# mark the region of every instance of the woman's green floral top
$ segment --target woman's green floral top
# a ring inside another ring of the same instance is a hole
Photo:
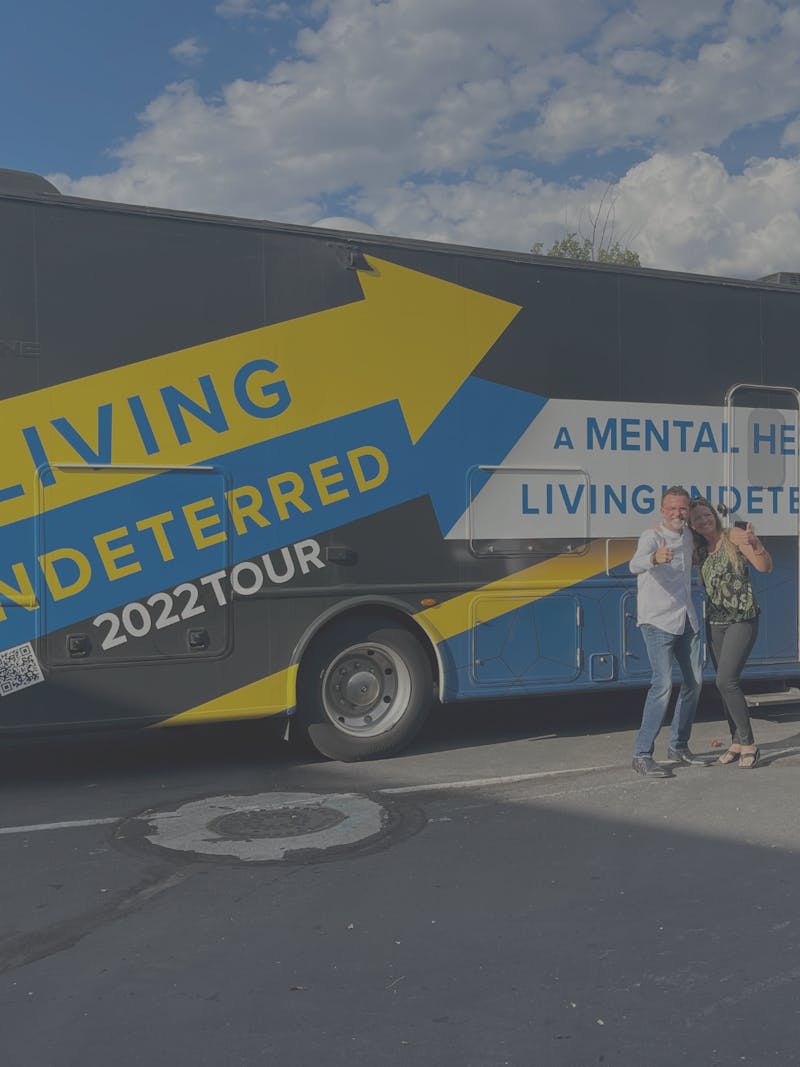
[[[748,563],[740,553],[742,568],[737,574],[724,545],[720,545],[716,551],[710,554],[704,546],[698,550],[701,574],[707,595],[706,616],[710,623],[726,624],[754,619],[759,613],[759,608],[755,598],[750,580]]]

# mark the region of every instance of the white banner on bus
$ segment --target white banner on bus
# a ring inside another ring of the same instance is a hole
[[[635,536],[659,518],[662,489],[680,483],[692,494],[725,504],[736,519],[749,520],[763,534],[797,535],[800,518],[797,411],[735,407],[728,425],[725,408],[563,400],[549,400],[501,464],[472,470],[468,475],[467,508],[447,537],[481,542],[501,539],[615,537]]]

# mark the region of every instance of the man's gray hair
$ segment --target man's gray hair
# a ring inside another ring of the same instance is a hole
[[[661,500],[661,504],[663,505],[665,498],[672,495],[679,496],[684,496],[687,500],[690,500],[690,494],[685,487],[678,485],[674,485],[664,490]]]

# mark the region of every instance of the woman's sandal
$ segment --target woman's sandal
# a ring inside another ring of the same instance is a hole
[[[733,763],[740,759],[741,753],[732,749],[728,749],[727,751],[719,756],[717,762],[721,764],[728,765]]]
[[[742,752],[740,755],[739,766],[745,769],[753,769],[759,764],[761,755],[760,750],[757,746],[753,752]]]

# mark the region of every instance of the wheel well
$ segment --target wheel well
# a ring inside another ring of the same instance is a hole
[[[339,612],[325,620],[306,640],[298,650],[298,677],[303,673],[304,664],[308,662],[309,653],[323,636],[329,633],[344,621],[356,618],[381,616],[390,622],[401,627],[417,638],[429,661],[438,694],[442,683],[440,663],[430,637],[418,623],[399,607],[382,603],[366,603]]]

